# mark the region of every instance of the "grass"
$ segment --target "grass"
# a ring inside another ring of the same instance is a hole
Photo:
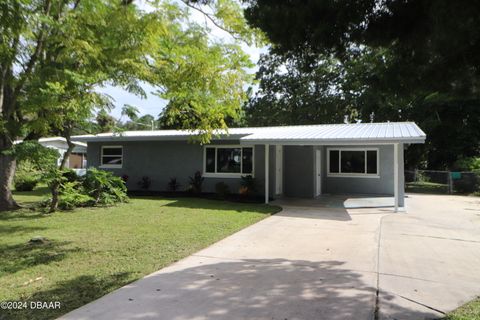
[[[429,182],[410,182],[406,183],[405,191],[408,192],[419,193],[440,194],[446,194],[448,190],[448,185],[444,184],[435,183]]]
[[[83,208],[68,212],[58,212],[51,215],[45,215],[32,209],[25,209],[0,214],[0,301],[61,301],[61,310],[33,310],[1,311],[0,319],[52,319],[83,305],[135,280],[164,267],[278,211],[277,207],[258,204],[246,204],[191,198],[170,199],[150,197],[132,198],[129,203],[107,208]],[[30,192],[17,192],[15,196],[19,203],[30,205],[43,199],[46,189]],[[32,245],[27,242],[34,236],[43,236],[50,240],[48,244]]]
[[[443,320],[480,320],[480,297],[464,305],[452,312],[447,315]]]

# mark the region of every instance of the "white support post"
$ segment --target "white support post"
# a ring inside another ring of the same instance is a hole
[[[395,142],[394,147],[394,197],[394,211],[398,213],[399,201],[399,165],[398,161],[399,153],[399,144]]]
[[[265,144],[265,204],[268,204],[269,202],[269,144]]]

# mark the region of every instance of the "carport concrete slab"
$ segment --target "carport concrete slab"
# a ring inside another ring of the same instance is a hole
[[[407,199],[408,213],[392,213],[391,209],[355,209],[295,206],[286,206],[283,211],[243,230],[191,256],[65,315],[63,319],[331,319],[434,319],[479,294],[480,272],[480,201],[476,198],[443,196],[412,195]]]

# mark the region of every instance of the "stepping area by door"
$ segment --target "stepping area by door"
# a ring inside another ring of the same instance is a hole
[[[285,204],[283,211],[241,231],[191,256],[65,315],[63,319],[307,319],[428,319],[439,317],[479,294],[480,272],[480,201],[476,198],[451,196],[410,195],[407,199],[407,213],[393,213],[391,208],[354,208],[319,206],[295,203]]]

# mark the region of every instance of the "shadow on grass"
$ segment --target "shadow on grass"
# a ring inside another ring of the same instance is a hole
[[[43,264],[49,264],[53,262],[57,262],[66,258],[71,253],[80,251],[80,248],[68,248],[69,242],[58,242],[52,241],[45,244],[30,244],[28,243],[12,245],[4,245],[0,246],[0,275],[5,274],[10,274],[32,267]]]
[[[127,284],[131,281],[130,273],[126,272],[103,277],[99,277],[91,275],[84,275],[65,281],[58,282],[53,288],[35,293],[31,296],[27,297],[24,301],[42,301],[51,302],[60,301],[60,309],[52,309],[34,310],[30,309],[18,310],[4,310],[4,313],[0,314],[0,320],[15,319],[54,319],[63,314],[79,307],[108,293],[117,288]]]
[[[38,210],[29,210],[26,208],[21,208],[19,209],[0,213],[0,221],[17,220],[24,220],[39,219],[49,217],[49,215],[45,214]]]
[[[27,226],[23,225],[19,226],[0,225],[0,237],[7,236],[8,234],[17,233],[24,233],[42,230],[48,229],[44,227],[32,226]]]
[[[266,214],[271,214],[281,211],[280,207],[276,206],[254,203],[237,202],[218,199],[208,199],[192,197],[180,197],[176,198],[153,196],[143,196],[139,197],[132,197],[132,199],[154,200],[169,201],[161,206],[168,207],[192,209],[225,210],[234,210],[239,212],[244,211],[248,211]]]

